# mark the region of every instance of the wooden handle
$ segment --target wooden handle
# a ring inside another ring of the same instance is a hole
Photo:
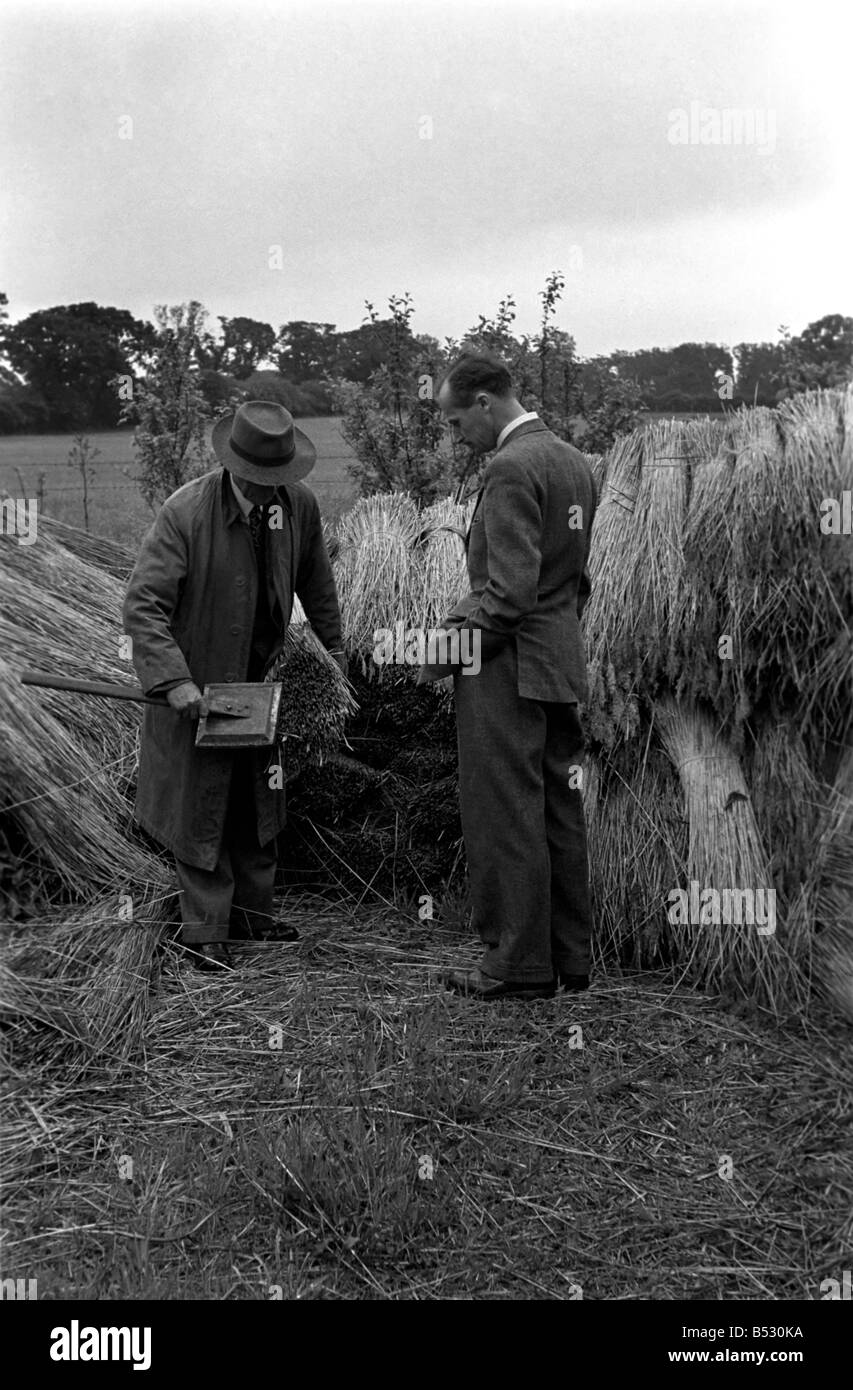
[[[104,696],[110,698],[124,699],[160,705],[167,703],[164,696],[146,696],[140,687],[122,684],[81,680],[74,678],[60,677],[37,671],[25,671],[21,677],[21,683],[25,685]]]
[[[162,707],[169,704],[166,696],[146,696],[140,687],[117,683],[97,682],[57,676],[37,671],[25,671],[21,677],[21,684],[108,697],[152,704]],[[208,714],[227,718],[246,718],[250,711],[250,706],[245,702],[240,702],[225,696],[211,698],[207,703]]]

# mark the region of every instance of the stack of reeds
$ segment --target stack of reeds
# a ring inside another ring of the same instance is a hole
[[[133,670],[120,654],[122,584],[112,574],[87,563],[81,554],[57,544],[52,529],[42,527],[36,544],[21,548],[13,537],[0,538],[0,769],[0,815],[30,847],[29,869],[42,883],[42,914],[17,932],[6,953],[12,997],[20,1006],[15,1025],[19,1056],[44,1047],[79,1059],[132,1046],[128,1018],[140,1015],[154,950],[172,890],[170,869],[158,855],[146,849],[132,832],[130,796],[136,773],[139,708],[130,703],[21,686],[20,675],[26,667],[85,678],[95,672],[125,683]]]
[[[678,771],[691,838],[671,888],[700,880],[702,888],[776,889],[779,922],[773,939],[707,924],[680,933],[680,952],[693,978],[738,989],[771,1005],[800,1002],[810,977],[818,888],[813,876],[819,826],[826,820],[829,791],[824,779],[831,751],[849,741],[853,719],[853,551],[848,538],[821,532],[821,502],[850,488],[853,475],[853,389],[796,396],[775,410],[740,411],[721,419],[652,425],[618,442],[610,454],[593,537],[591,598],[584,615],[591,693],[585,724],[603,762],[640,756],[647,730],[655,726]],[[621,792],[611,787],[603,810],[595,809],[604,845],[610,816],[621,816]],[[629,858],[638,840],[632,831],[622,847]],[[638,912],[631,912],[632,932],[641,930]],[[853,938],[843,947],[853,962]]]
[[[692,489],[685,543],[688,558],[679,633],[680,694],[710,699],[738,747],[748,718],[778,718],[796,706],[808,731],[824,737],[843,712],[843,686],[851,680],[850,620],[853,580],[849,542],[820,532],[820,502],[844,487],[841,395],[819,392],[786,401],[777,411],[741,411],[727,419],[715,439],[693,432],[699,464]],[[722,638],[731,645],[721,660],[716,646]]]
[[[591,566],[593,590],[585,615],[590,672],[592,733],[609,745],[638,731],[638,701],[654,702],[660,691],[711,702],[737,748],[742,746],[744,724],[753,712],[777,717],[798,702],[818,738],[838,725],[853,679],[850,615],[853,604],[853,558],[848,540],[820,533],[820,501],[849,487],[850,464],[843,461],[845,393],[819,392],[786,401],[778,410],[740,411],[717,421],[658,422],[620,441],[612,452],[595,527]]]

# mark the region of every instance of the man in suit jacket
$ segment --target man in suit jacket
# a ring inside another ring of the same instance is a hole
[[[578,772],[584,746],[577,704],[589,695],[580,618],[590,591],[588,564],[591,530],[597,501],[591,471],[580,452],[557,437],[516,399],[507,367],[491,356],[464,354],[449,368],[437,398],[455,439],[479,453],[496,452],[488,464],[466,542],[470,590],[445,621],[448,627],[470,627],[481,651],[478,671],[454,670],[461,814],[467,854],[474,926],[485,948],[477,969],[451,971],[445,983],[458,992],[487,999],[546,997],[559,985],[574,991],[588,986],[592,924],[586,836]]]

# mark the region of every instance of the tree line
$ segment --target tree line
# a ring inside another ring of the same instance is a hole
[[[152,367],[164,325],[137,319],[127,310],[91,302],[55,306],[34,312],[13,325],[8,322],[8,298],[0,293],[0,433],[111,428],[118,426],[123,405],[112,383],[116,377],[143,378]],[[385,323],[367,323],[351,331],[337,332],[334,325],[292,321],[275,332],[270,325],[247,317],[219,317],[216,333],[207,328],[205,314],[193,341],[193,364],[202,394],[213,410],[229,403],[234,396],[263,395],[280,400],[295,416],[329,414],[333,407],[330,381],[339,378],[365,384],[382,361]]]
[[[515,302],[507,296],[492,319],[483,316],[459,342],[414,333],[409,296],[392,296],[385,316],[368,303],[365,321],[357,328],[340,332],[331,322],[291,321],[278,327],[252,318],[218,316],[218,327],[211,332],[202,306],[193,304],[188,361],[195,385],[211,414],[237,400],[258,397],[278,400],[297,416],[337,413],[344,407],[356,417],[358,392],[374,384],[378,403],[385,397],[414,414],[420,409],[415,383],[424,375],[437,374],[461,345],[486,345],[511,360],[525,401],[534,398],[555,428],[590,451],[606,447],[616,433],[632,427],[642,412],[719,411],[742,403],[772,405],[793,391],[841,384],[853,374],[853,318],[831,313],[794,336],[783,326],[776,342],[736,344],[693,343],[580,358],[571,336],[553,322],[564,278],[555,271],[542,292],[541,325],[536,335],[515,333]],[[89,302],[41,309],[11,325],[6,294],[0,294],[0,433],[114,428],[128,418],[116,380],[142,381],[154,368],[169,322],[155,311],[155,323],[138,319],[124,309]],[[393,385],[381,382],[392,363]]]

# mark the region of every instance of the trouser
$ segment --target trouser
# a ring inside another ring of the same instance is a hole
[[[181,900],[182,940],[187,945],[226,940],[230,936],[251,936],[275,920],[273,894],[277,857],[275,837],[264,847],[258,841],[254,773],[254,750],[234,752],[234,763],[223,837],[218,862],[214,870],[200,869],[176,858],[176,870]]]
[[[586,834],[581,789],[572,785],[572,769],[581,765],[583,736],[576,705],[526,699],[517,694],[517,657],[513,641],[475,675],[457,674],[454,679],[458,742],[460,809],[468,863],[473,927],[484,944],[480,970],[499,979],[533,983],[549,981],[555,974],[589,974],[592,918]]]

